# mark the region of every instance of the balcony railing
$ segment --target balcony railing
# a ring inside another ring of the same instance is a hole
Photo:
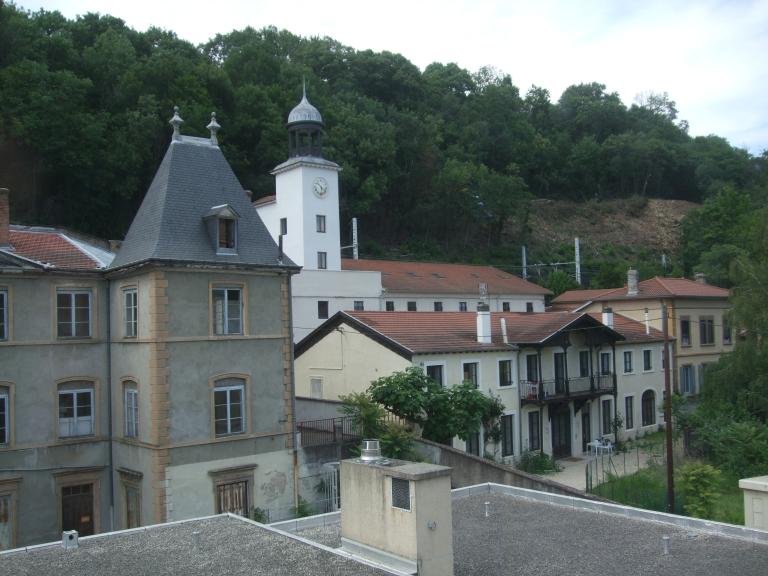
[[[520,381],[520,394],[521,400],[536,401],[543,401],[561,399],[572,397],[595,395],[614,392],[613,373],[584,377],[562,378],[550,380],[532,381]]]

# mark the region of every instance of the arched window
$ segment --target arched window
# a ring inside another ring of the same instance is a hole
[[[647,426],[654,425],[656,422],[655,394],[653,390],[646,390],[642,396],[642,425]]]

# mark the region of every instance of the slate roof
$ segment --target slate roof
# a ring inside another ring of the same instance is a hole
[[[80,538],[78,549],[65,551],[60,542],[0,553],[0,573],[4,576],[94,576],[98,575],[121,576],[152,576],[156,575],[201,576],[219,575],[236,576],[323,576],[331,574],[341,576],[379,576],[393,573],[355,560],[328,548],[231,515],[223,515]]]
[[[362,259],[342,259],[342,269],[349,270],[380,271],[382,275],[382,285],[386,291],[396,293],[460,294],[469,295],[478,294],[480,283],[486,283],[489,295],[551,295],[549,290],[491,266],[483,266],[460,264],[434,263]]]
[[[220,149],[207,138],[181,136],[179,140],[172,140],[110,270],[150,262],[176,262],[196,264],[295,268],[294,264],[284,255],[282,265],[278,261],[278,248],[261,220]],[[228,204],[240,215],[237,226],[237,254],[231,255],[218,254],[204,218],[212,207]]]
[[[628,340],[632,342],[655,341],[661,337],[655,329],[646,337],[644,324],[619,315],[614,314],[614,328],[610,329],[601,323],[599,314],[595,315],[586,314],[576,315],[568,312],[518,313],[491,313],[492,343],[478,343],[477,338],[477,314],[472,312],[370,312],[348,311],[338,313],[317,328],[297,344],[295,350],[296,357],[300,356],[322,337],[343,323],[348,324],[404,357],[410,360],[414,354],[463,352],[489,352],[515,349],[519,346],[540,344],[545,345],[564,331],[582,329],[599,329],[607,339],[614,341]],[[506,320],[508,343],[504,343],[501,328],[501,318]]]
[[[106,268],[114,258],[114,254],[104,245],[99,245],[99,241],[92,239],[85,239],[63,230],[45,227],[36,227],[12,225],[9,231],[11,248],[0,249],[5,261],[15,260],[23,264],[49,269],[73,271],[97,271]]]
[[[705,299],[727,299],[730,294],[729,290],[715,286],[683,278],[657,277],[659,276],[638,283],[638,295],[627,295],[627,286],[620,288],[604,290],[579,290],[567,291],[552,300],[553,304],[568,303],[582,303],[590,301],[600,302],[618,300],[626,300],[656,298],[682,298]]]

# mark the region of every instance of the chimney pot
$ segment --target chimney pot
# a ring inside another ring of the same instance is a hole
[[[0,188],[0,247],[10,246],[10,218],[9,195],[9,190],[6,188]]]
[[[381,453],[379,441],[378,439],[364,439],[363,441],[360,460],[364,462],[376,462],[381,460]]]
[[[707,277],[705,273],[701,272],[697,272],[694,277],[696,282],[702,284],[707,284]]]
[[[75,530],[71,530],[69,531],[64,531],[62,534],[62,545],[64,549],[68,550],[77,549],[79,545],[78,542],[78,532]]]
[[[627,273],[627,295],[631,296],[635,296],[639,293],[638,284],[638,272],[636,269],[630,268]]]
[[[604,308],[602,314],[602,323],[609,328],[613,328],[614,321],[614,317],[613,312],[611,308]]]

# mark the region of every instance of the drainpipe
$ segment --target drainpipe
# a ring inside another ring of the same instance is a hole
[[[108,439],[108,454],[110,509],[110,531],[115,531],[115,509],[113,447],[112,380],[111,345],[112,340],[111,335],[111,281],[106,278],[106,306],[107,310],[106,319],[106,345],[107,397]]]
[[[291,422],[292,434],[294,481],[294,506],[298,506],[299,502],[299,478],[298,449],[297,445],[298,437],[296,417],[295,371],[294,360],[293,326],[292,305],[292,277],[289,271],[286,278],[287,283],[288,313],[290,361],[291,379],[290,377],[291,399],[292,423]]]

